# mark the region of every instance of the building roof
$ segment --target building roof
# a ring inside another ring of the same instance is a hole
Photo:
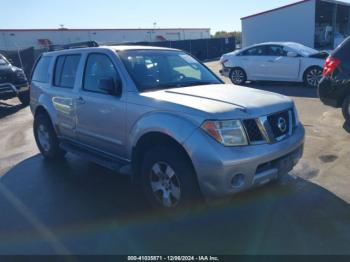
[[[289,8],[289,7],[301,4],[303,4],[303,3],[311,1],[312,0],[301,0],[303,1],[299,1],[291,4],[286,5],[276,8],[265,11],[251,15],[244,17],[241,18],[241,20],[246,19],[257,16],[268,13],[276,11],[287,8]]]
[[[49,29],[50,28],[44,29],[40,28],[38,29],[0,29],[0,32],[23,32],[44,31],[60,31],[58,32],[65,31],[140,31],[138,30],[145,31],[155,30],[160,31],[164,31],[171,30],[169,31],[176,30],[210,30],[210,28],[90,28],[92,29],[84,28],[79,29],[77,28],[71,29],[67,28]]]
[[[289,7],[301,4],[311,1],[313,0],[302,0],[291,4],[286,5],[276,8],[265,11],[251,15],[244,17],[241,18],[241,20],[247,19],[258,16],[268,13],[276,11],[287,8],[289,8]],[[322,0],[320,1],[327,2],[328,2],[336,4],[345,5],[350,6],[350,3],[336,0]]]

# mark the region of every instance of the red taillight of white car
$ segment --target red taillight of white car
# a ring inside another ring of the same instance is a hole
[[[341,60],[338,59],[331,56],[327,58],[324,68],[323,72],[323,76],[326,77],[330,75],[334,72],[337,67],[337,66],[341,64]]]

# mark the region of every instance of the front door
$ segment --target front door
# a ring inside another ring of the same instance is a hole
[[[83,144],[105,152],[111,154],[121,157],[125,157],[125,131],[126,109],[126,103],[124,99],[125,91],[119,96],[111,94],[99,88],[100,80],[107,79],[113,79],[116,83],[120,80],[120,76],[115,65],[107,54],[100,53],[92,53],[87,56],[82,86],[78,98],[76,99],[77,125],[76,133],[78,141]]]
[[[268,45],[267,48],[267,53],[268,57],[266,67],[266,75],[270,80],[281,81],[298,81],[300,62],[300,57],[288,57],[287,52],[282,46],[276,45]]]

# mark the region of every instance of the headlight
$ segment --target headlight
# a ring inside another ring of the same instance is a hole
[[[207,121],[202,124],[201,128],[217,141],[222,144],[226,146],[239,146],[248,145],[247,138],[243,127],[241,121],[237,120],[228,120],[226,121]]]
[[[26,78],[25,74],[23,70],[17,70],[16,72],[16,76],[19,78],[25,79]]]

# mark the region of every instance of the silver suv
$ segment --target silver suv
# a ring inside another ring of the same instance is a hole
[[[226,85],[204,65],[188,54],[174,49],[137,46],[116,46],[73,49],[45,53],[38,61],[33,72],[31,87],[31,109],[34,116],[34,133],[37,144],[43,156],[48,159],[60,159],[69,151],[99,164],[130,176],[141,184],[147,198],[154,206],[168,210],[180,207],[199,197],[212,198],[227,196],[277,179],[290,171],[302,156],[304,140],[304,129],[298,118],[297,111],[291,99],[281,95],[233,85]]]

